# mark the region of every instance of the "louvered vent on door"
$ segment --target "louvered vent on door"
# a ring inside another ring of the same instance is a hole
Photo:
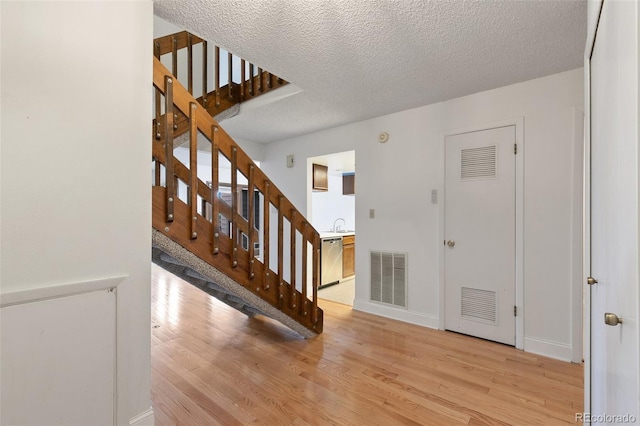
[[[486,322],[497,323],[497,305],[496,292],[486,290],[463,287],[461,289],[461,316],[466,319],[486,321]]]
[[[406,307],[407,303],[407,255],[403,253],[375,252],[371,252],[371,275],[370,300],[395,305],[395,306]]]
[[[462,149],[461,152],[461,180],[467,180],[493,179],[497,177],[497,146],[495,145],[482,147]]]

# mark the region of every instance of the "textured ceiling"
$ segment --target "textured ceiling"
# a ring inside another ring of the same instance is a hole
[[[517,1],[415,0],[154,0],[155,14],[212,42],[286,79],[302,89],[301,93],[260,108],[252,109],[224,122],[225,129],[233,136],[264,143],[458,97],[576,68],[582,67],[586,28],[586,1],[560,0]]]

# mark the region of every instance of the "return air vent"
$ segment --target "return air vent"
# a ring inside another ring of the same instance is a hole
[[[495,145],[482,147],[463,149],[461,151],[461,180],[467,180],[493,179],[497,177],[497,146]]]
[[[402,307],[407,307],[407,253],[401,253],[377,252],[371,252],[371,277],[370,300],[390,304]]]
[[[461,316],[466,319],[475,320],[480,320],[483,322],[497,323],[497,305],[496,292],[486,290],[463,287],[461,289]]]

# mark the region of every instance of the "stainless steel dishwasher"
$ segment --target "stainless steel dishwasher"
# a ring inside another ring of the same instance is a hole
[[[342,237],[322,238],[321,257],[321,283],[320,288],[339,283],[342,276]]]

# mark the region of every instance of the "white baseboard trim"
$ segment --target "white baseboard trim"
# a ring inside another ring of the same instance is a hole
[[[92,279],[76,282],[54,285],[35,287],[8,291],[0,293],[0,307],[15,305],[49,299],[64,297],[101,290],[105,290],[117,287],[129,275],[121,275],[112,277]]]
[[[544,339],[528,337],[525,337],[524,342],[524,351],[564,361],[571,362],[572,358],[572,350],[571,346],[563,343],[551,341]]]
[[[154,408],[150,407],[145,411],[137,415],[129,420],[129,426],[154,426],[155,419],[153,409]]]
[[[439,321],[437,316],[428,315],[409,311],[404,309],[387,306],[381,304],[365,302],[356,300],[355,299],[353,309],[356,310],[373,314],[392,319],[430,328],[438,329]]]

